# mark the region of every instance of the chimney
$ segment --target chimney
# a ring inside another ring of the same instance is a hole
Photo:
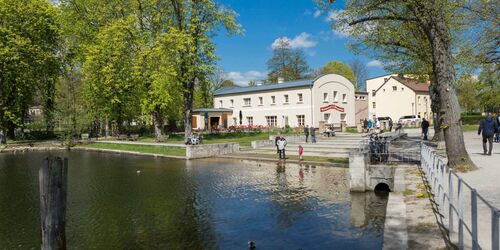
[[[279,83],[283,83],[284,81],[284,77],[278,77],[277,82]]]

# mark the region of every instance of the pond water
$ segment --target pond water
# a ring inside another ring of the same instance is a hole
[[[51,152],[52,155],[61,155],[69,158],[66,236],[69,249],[246,249],[248,240],[254,241],[258,249],[381,249],[387,194],[348,194],[347,169],[304,165],[267,163],[236,160],[218,160],[212,159],[191,161],[90,152],[73,151],[69,152]],[[39,249],[40,234],[39,227],[38,168],[49,153],[31,153],[0,154],[0,249]]]

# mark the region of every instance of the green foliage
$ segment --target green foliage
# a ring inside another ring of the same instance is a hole
[[[485,118],[484,116],[480,115],[462,115],[461,118],[462,124],[467,125],[475,125],[479,124],[480,121]]]
[[[285,81],[289,81],[294,80],[303,79],[308,71],[309,67],[305,59],[303,51],[299,49],[292,49],[289,42],[284,39],[279,39],[277,45],[273,49],[273,55],[267,62],[268,72],[268,82],[277,83],[278,77],[283,77]]]
[[[457,94],[459,101],[463,110],[467,112],[472,112],[478,109],[481,105],[481,101],[479,98],[479,94],[482,88],[482,86],[479,80],[474,78],[471,74],[464,74],[457,82]]]
[[[321,70],[321,74],[337,74],[343,76],[349,80],[355,87],[357,90],[357,83],[355,75],[350,66],[343,63],[339,61],[331,61],[326,64],[325,64]]]
[[[28,107],[34,104],[34,97],[41,89],[43,94],[47,88],[51,86],[59,73],[59,61],[57,54],[60,43],[59,37],[60,33],[59,25],[57,21],[59,13],[57,9],[47,1],[41,0],[20,1],[16,0],[1,0],[0,5],[0,129],[5,130],[12,136],[16,127],[23,126],[23,119],[26,114]],[[49,95],[54,92],[49,91]]]

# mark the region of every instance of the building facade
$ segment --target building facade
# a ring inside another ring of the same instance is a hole
[[[368,92],[355,92],[355,121],[356,123],[360,123],[362,124],[364,119],[368,118],[369,113],[368,112],[369,107],[368,104]]]
[[[385,77],[384,83],[375,90],[369,93],[371,99],[368,101],[373,102],[369,105],[373,108],[369,111],[370,118],[374,115],[377,117],[390,117],[395,121],[396,121],[403,116],[414,115],[420,118],[424,118],[431,120],[433,116],[430,107],[431,103],[429,93],[429,84],[427,83],[419,82],[414,79],[397,76],[391,75],[393,76]]]
[[[223,88],[217,91],[214,96],[214,108],[221,109],[229,109],[233,111],[231,115],[227,117],[227,124],[219,125],[235,126],[240,125],[240,115],[241,117],[242,125],[249,126],[283,127],[287,126],[298,127],[307,125],[318,127],[321,122],[338,126],[342,123],[348,126],[355,126],[355,91],[354,86],[349,80],[342,76],[334,74],[328,74],[315,79],[311,79],[256,86]]]

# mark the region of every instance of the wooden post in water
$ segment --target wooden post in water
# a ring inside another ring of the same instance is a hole
[[[59,157],[47,157],[44,161],[39,170],[40,205],[41,233],[41,250],[66,250],[65,229],[66,201],[67,185],[67,174],[68,162],[67,158],[62,159]]]

